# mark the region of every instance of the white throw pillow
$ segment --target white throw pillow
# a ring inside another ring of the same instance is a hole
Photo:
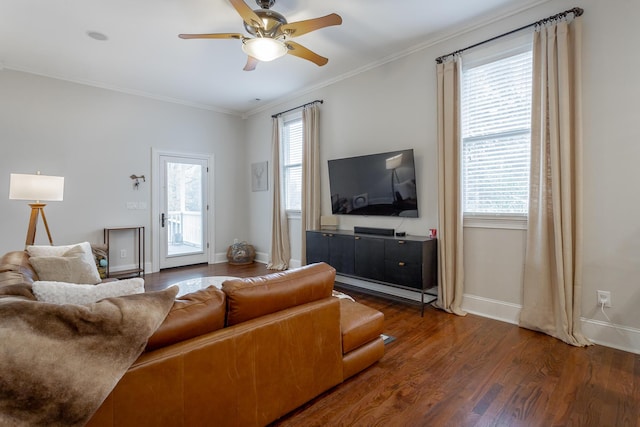
[[[32,286],[32,290],[37,299],[40,301],[58,304],[89,304],[106,298],[137,294],[144,292],[144,279],[140,278],[134,278],[102,283],[95,285],[82,285],[71,283],[44,281],[35,281]]]
[[[84,252],[90,256],[92,256],[91,246],[89,242],[80,243],[69,245],[52,246],[42,245],[35,245],[27,246],[26,250],[30,256],[62,256],[68,251],[76,246],[80,246]]]
[[[77,245],[51,247],[53,246],[28,246],[27,251],[31,255],[29,261],[38,275],[39,279],[45,281],[52,281],[83,284],[96,284],[100,282],[101,278],[93,257],[89,242],[85,242]]]

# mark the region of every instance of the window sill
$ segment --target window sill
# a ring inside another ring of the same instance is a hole
[[[287,211],[287,217],[290,221],[292,219],[296,220],[300,220],[301,218],[301,211]]]
[[[498,215],[464,215],[463,226],[469,228],[480,228],[503,229],[526,230],[528,225],[528,221],[526,216]]]

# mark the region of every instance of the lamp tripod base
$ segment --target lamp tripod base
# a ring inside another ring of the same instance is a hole
[[[40,203],[34,203],[30,204],[31,208],[31,213],[30,218],[29,225],[26,238],[25,246],[34,245],[35,241],[36,227],[39,215],[41,214],[43,221],[47,234],[50,245],[53,245],[51,234],[48,225],[44,211],[46,204]]]

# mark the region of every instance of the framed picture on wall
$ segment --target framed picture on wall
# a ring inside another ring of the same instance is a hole
[[[254,163],[251,166],[251,178],[252,190],[253,192],[262,191],[268,191],[268,164],[267,160],[262,162]]]

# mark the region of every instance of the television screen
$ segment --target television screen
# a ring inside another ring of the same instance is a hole
[[[347,158],[329,160],[328,165],[332,210],[332,214],[384,216],[418,217],[418,210],[414,155],[412,149]]]

